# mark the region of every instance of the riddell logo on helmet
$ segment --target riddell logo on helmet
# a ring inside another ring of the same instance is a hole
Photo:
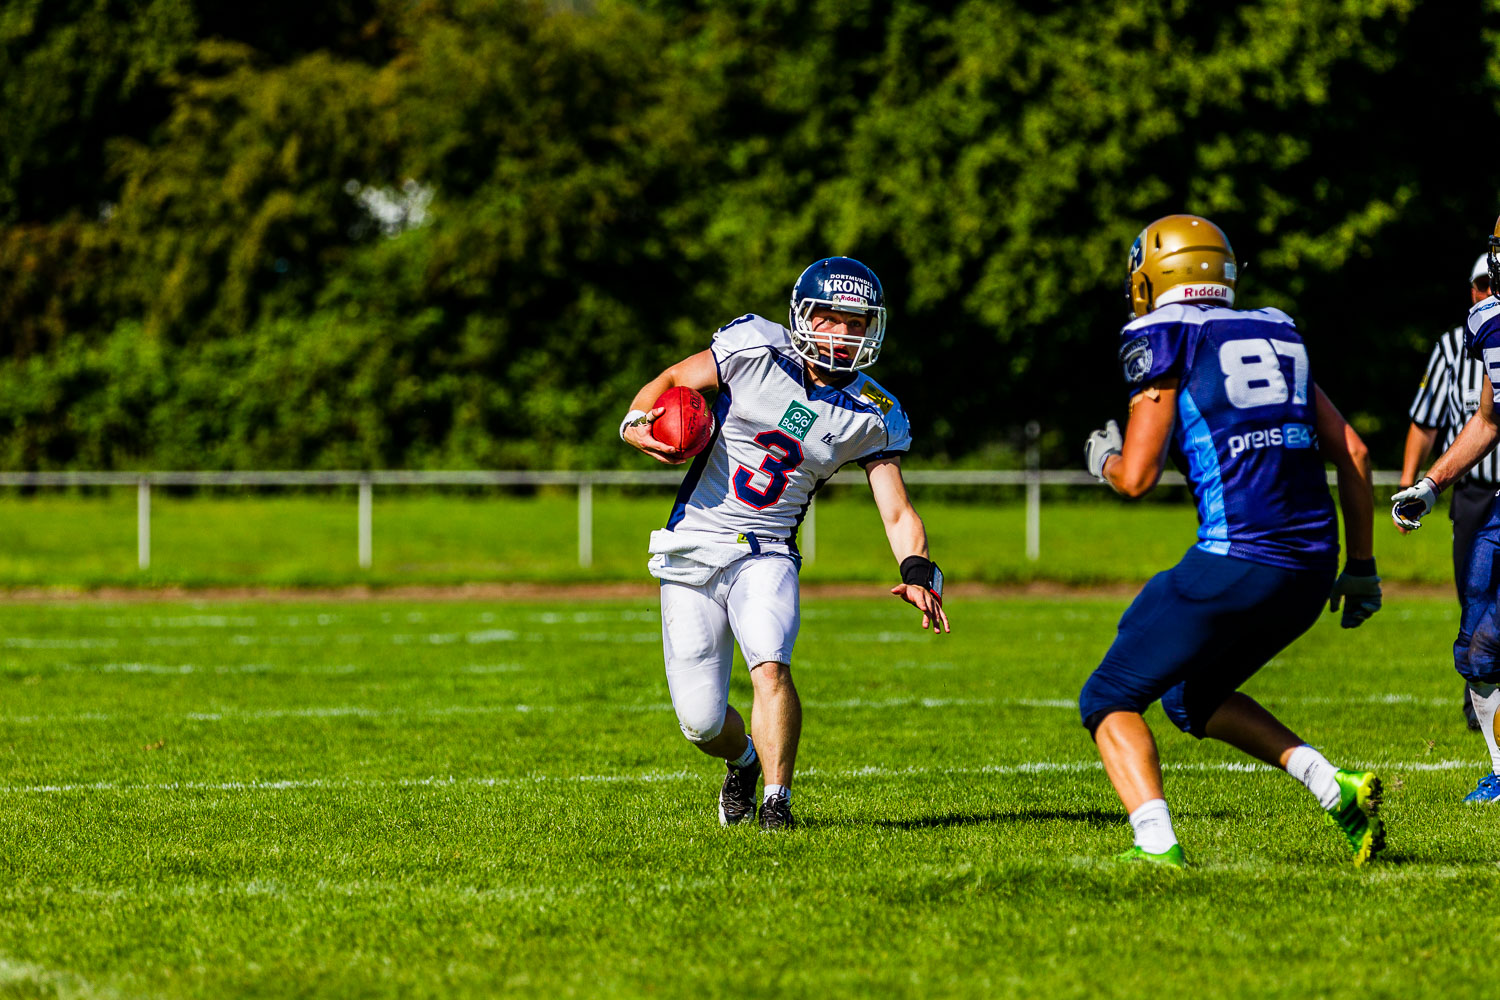
[[[1215,284],[1198,286],[1194,285],[1183,286],[1182,293],[1183,298],[1207,298],[1228,300],[1230,296],[1230,290],[1227,286]]]

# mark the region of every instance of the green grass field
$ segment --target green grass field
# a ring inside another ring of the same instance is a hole
[[[577,562],[577,504],[572,494],[472,497],[391,489],[377,492],[374,507],[374,563],[368,572],[357,568],[356,507],[352,494],[177,498],[158,490],[153,502],[152,567],[143,573],[136,564],[134,496],[125,489],[90,498],[44,493],[28,498],[0,497],[0,586],[229,585],[447,584],[478,581],[649,580],[644,571],[648,534],[666,520],[672,494],[634,498],[600,488],[595,501],[594,566],[584,571]],[[1016,499],[963,503],[935,499],[913,492],[929,529],[932,551],[952,580],[1008,583],[1042,579],[1082,584],[1140,580],[1176,561],[1195,539],[1195,514],[1187,502],[1127,504],[1102,493],[1093,501],[1047,499],[1041,511],[1041,561],[1032,564],[1025,558],[1024,507]],[[816,557],[803,568],[808,581],[889,579],[896,569],[868,491],[856,486],[818,503]],[[1446,517],[1434,512],[1425,530],[1402,538],[1382,516],[1376,527],[1377,554],[1384,579],[1440,584],[1451,581],[1451,533]]]
[[[1248,686],[1336,762],[1376,766],[1386,781],[1389,852],[1367,869],[1353,869],[1307,792],[1285,776],[1169,731],[1155,711],[1179,833],[1195,867],[1184,873],[1118,868],[1106,859],[1129,844],[1129,831],[1071,703],[1081,682],[1108,645],[1123,599],[952,601],[953,635],[935,641],[895,602],[808,599],[795,670],[808,715],[794,802],[804,827],[785,836],[717,827],[713,801],[721,770],[681,740],[665,694],[655,602],[0,604],[0,859],[0,997],[516,996],[741,996],[1350,997],[1482,994],[1485,944],[1496,936],[1498,811],[1459,804],[1484,767],[1480,739],[1464,731],[1449,654],[1455,611],[1447,599],[1395,601],[1362,630],[1342,632],[1331,615]],[[735,702],[745,707],[748,680],[735,677]]]

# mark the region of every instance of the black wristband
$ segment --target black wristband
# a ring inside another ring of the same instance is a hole
[[[912,555],[903,560],[899,566],[903,583],[923,587],[941,597],[942,593],[943,579],[941,571],[935,563],[924,557],[917,555]]]
[[[1376,560],[1372,557],[1368,559],[1360,559],[1350,558],[1346,560],[1344,572],[1349,575],[1365,577],[1376,576]]]

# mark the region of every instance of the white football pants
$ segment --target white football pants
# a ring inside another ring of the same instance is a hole
[[[716,572],[703,587],[662,580],[660,589],[666,673],[672,700],[682,732],[688,740],[699,743],[711,740],[721,732],[726,713],[734,643],[738,643],[749,669],[767,661],[789,664],[800,624],[799,583],[796,563],[788,556],[775,552],[744,557]]]

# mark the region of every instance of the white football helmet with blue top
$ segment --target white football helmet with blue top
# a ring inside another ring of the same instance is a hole
[[[885,330],[886,313],[882,286],[874,272],[861,262],[847,257],[829,257],[807,267],[794,285],[790,299],[789,323],[792,346],[800,356],[822,369],[830,371],[856,371],[873,365],[878,358]],[[812,312],[820,307],[867,317],[864,335],[849,334],[813,333]]]

